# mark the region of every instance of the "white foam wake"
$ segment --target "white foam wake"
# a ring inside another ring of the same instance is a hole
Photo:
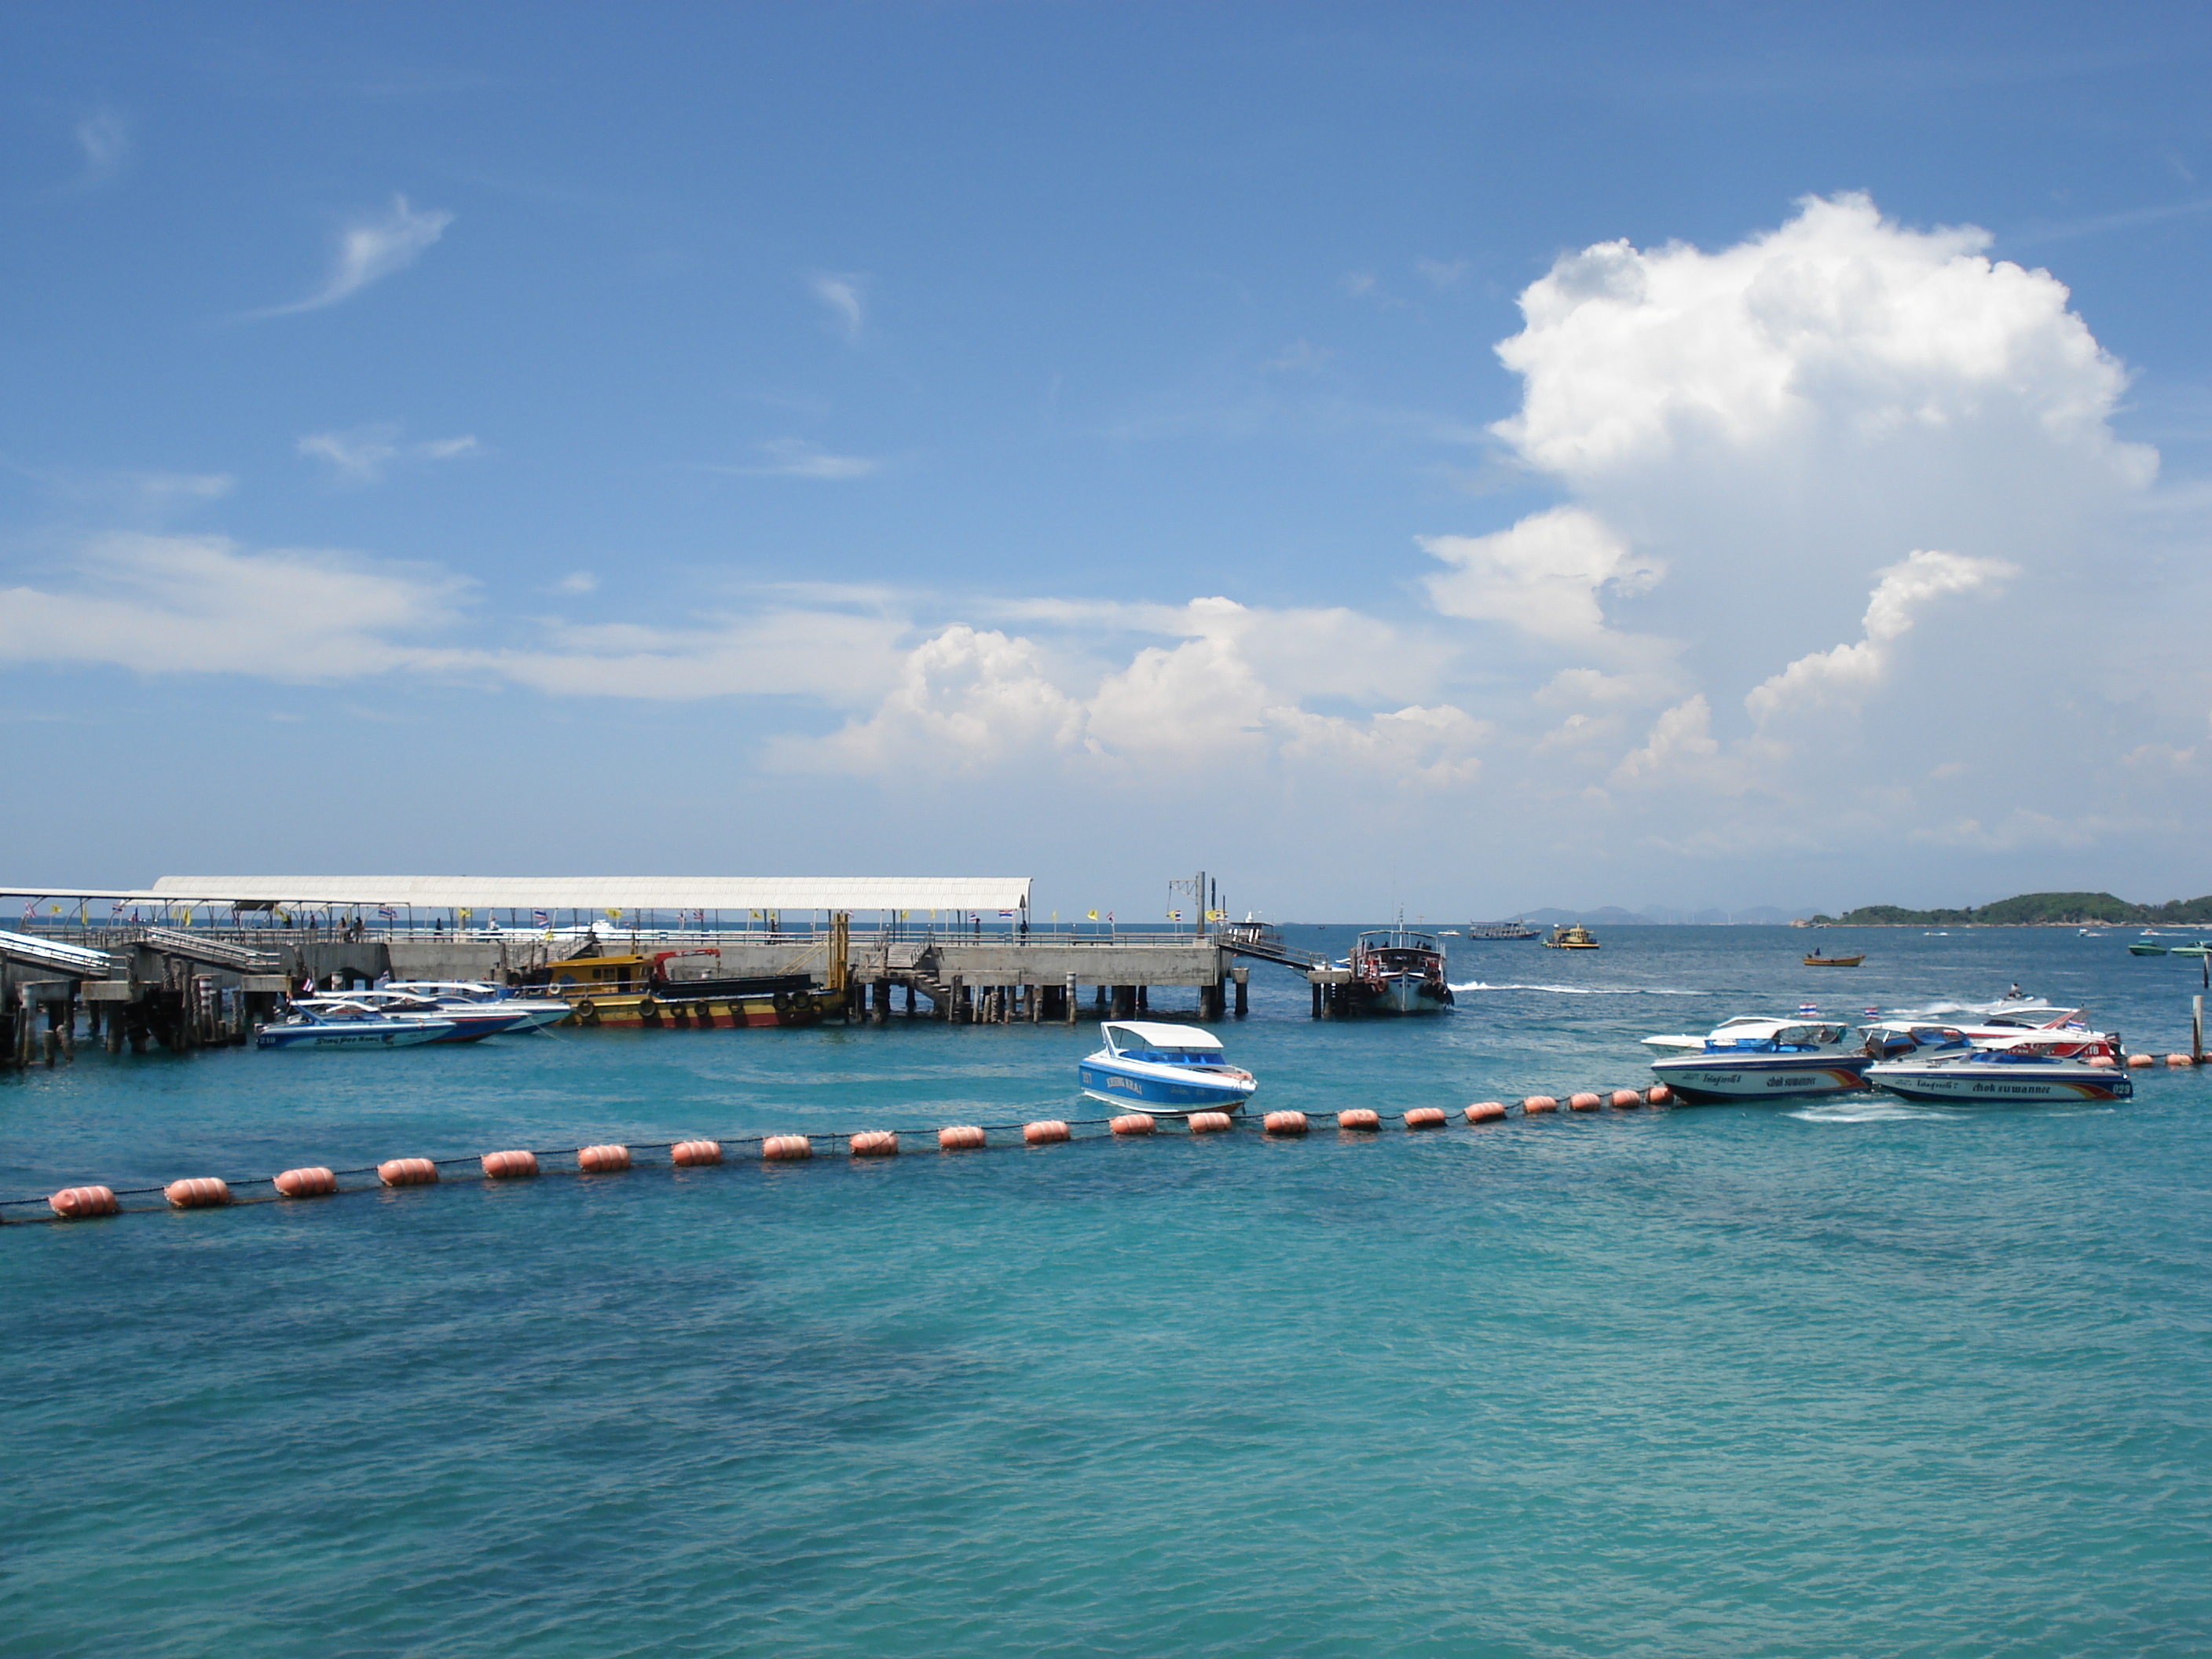
[[[1711,993],[1674,988],[1642,986],[1577,986],[1521,982],[1490,983],[1476,980],[1449,986],[1453,992],[1534,992],[1575,995],[1595,994],[1682,996],[1705,996]]]

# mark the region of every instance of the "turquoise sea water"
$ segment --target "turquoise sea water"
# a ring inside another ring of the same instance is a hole
[[[0,1413],[14,1479],[0,1553],[0,1651],[13,1654],[2168,1654],[2212,1650],[2212,1077],[2154,1072],[2119,1109],[1701,1108],[1272,1143],[1251,1133],[849,1159],[441,1187],[0,1231]],[[1095,1028],[554,1035],[444,1052],[106,1058],[0,1080],[0,1194],[533,1146],[1093,1115],[1071,1085]],[[1641,1036],[1796,1006],[1935,1010],[2025,988],[2094,1007],[2137,1048],[2185,1048],[2196,963],[2127,957],[2124,934],[1613,929],[1595,957],[1461,942],[1457,1015],[1394,1024],[1310,1023],[1301,981],[1256,968],[1254,1017],[1221,1028],[1273,1106],[1442,1105],[1642,1080]],[[1858,971],[1797,969],[1810,939],[1874,953]]]

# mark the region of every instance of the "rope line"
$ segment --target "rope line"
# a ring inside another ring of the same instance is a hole
[[[693,1139],[708,1141],[718,1146],[760,1145],[771,1139],[802,1139],[811,1147],[817,1140],[850,1140],[859,1134],[880,1131],[793,1131],[772,1135],[765,1133],[719,1136],[701,1135]],[[1108,1116],[1085,1119],[1037,1120],[974,1126],[940,1126],[979,1127],[987,1133],[1008,1133],[1026,1129],[1033,1121],[1060,1121],[1071,1130],[1110,1125],[1115,1120]],[[434,1169],[444,1169],[480,1163],[487,1154],[455,1155],[426,1159]],[[532,1158],[574,1158],[586,1148],[580,1146],[529,1149]],[[228,1188],[273,1186],[276,1176],[220,1177]],[[111,1189],[118,1200],[167,1193],[167,1184]],[[333,1180],[380,1175],[381,1165],[368,1165],[331,1170]],[[0,1208],[46,1206],[51,1201],[48,1195],[0,1199]],[[331,1193],[312,1195],[321,1198],[385,1190],[381,1184],[337,1187]],[[623,1143],[632,1152],[670,1152],[678,1141],[650,1143]],[[1303,1114],[1310,1121],[1340,1121],[1348,1110],[1373,1109],[1342,1109],[1331,1111],[1314,1111]],[[1232,1128],[1265,1128],[1261,1116],[1233,1114]],[[231,1206],[298,1201],[279,1194],[233,1200]],[[9,1225],[52,1222],[81,1218],[46,1215],[9,1220]],[[896,1136],[935,1136],[938,1129],[890,1130]],[[118,1207],[118,1213],[161,1213],[155,1206]],[[550,1173],[599,1174],[622,1172],[556,1170]],[[691,1168],[713,1167],[695,1165],[679,1166],[672,1163],[665,1166],[647,1165],[644,1167]],[[1453,1120],[1448,1116],[1443,1124],[1427,1126],[1431,1127],[1454,1127]],[[1082,1139],[1116,1139],[1111,1135],[1079,1137]],[[487,1182],[511,1180],[515,1177],[486,1177]],[[1145,1116],[1163,1115],[1135,1113]],[[1071,1133],[1070,1141],[1079,1138]]]

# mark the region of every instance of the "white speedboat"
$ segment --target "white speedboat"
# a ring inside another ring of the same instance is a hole
[[[2077,1042],[2070,1054],[2057,1054],[2064,1041],[2048,1032],[2017,1032],[1977,1044],[1949,1047],[1871,1064],[1865,1068],[1867,1083],[1910,1100],[1938,1104],[2074,1103],[2122,1101],[2132,1097],[2133,1083],[2110,1052],[2084,1053]]]
[[[1227,1064],[1220,1039],[1194,1027],[1158,1023],[1106,1022],[1101,1027],[1104,1047],[1079,1062],[1079,1075],[1084,1094],[1109,1103],[1133,1106],[1155,1115],[1183,1115],[1199,1110],[1239,1112],[1258,1087],[1251,1073]]]
[[[292,1019],[261,1027],[255,1036],[258,1048],[332,1049],[392,1048],[429,1044],[450,1038],[457,1028],[450,1019],[386,1014],[356,1002],[325,999],[316,1006],[300,1006]]]
[[[1706,1035],[1655,1035],[1642,1039],[1643,1045],[1665,1054],[1696,1054],[1705,1052],[1710,1044],[1717,1042],[1730,1048],[1737,1036],[1751,1035],[1751,1028],[1766,1029],[1780,1023],[1771,1017],[1747,1016],[1733,1018]]]
[[[1985,1012],[1979,1022],[1954,1024],[1939,1022],[1897,1020],[1873,1022],[1861,1026],[1868,1053],[1884,1060],[1901,1058],[1907,1054],[1990,1044],[2030,1033],[2050,1040],[2052,1053],[2061,1058],[2101,1054],[2118,1055],[2121,1051],[2120,1033],[2094,1030],[2087,1008],[2057,1009],[2045,1003],[1999,1005],[1997,1012]]]
[[[572,1014],[574,1005],[564,999],[526,997],[515,994],[509,988],[482,981],[393,981],[380,988],[431,1000],[447,1010],[493,1006],[503,1012],[522,1016],[514,1029],[535,1029],[558,1023]]]
[[[1651,1063],[1651,1073],[1686,1104],[1802,1099],[1861,1091],[1868,1087],[1862,1075],[1870,1062],[1869,1055],[1841,1047],[1846,1026],[1814,1021],[1740,1018],[1716,1029],[1694,1051],[1675,1054]]]

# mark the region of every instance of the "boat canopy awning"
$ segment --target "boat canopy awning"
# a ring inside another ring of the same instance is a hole
[[[1223,1048],[1220,1040],[1208,1032],[1187,1025],[1121,1021],[1107,1022],[1105,1030],[1115,1048],[1136,1046],[1153,1048],[1191,1050]]]
[[[164,876],[146,890],[106,896],[154,902],[410,907],[431,909],[544,909],[550,911],[789,911],[1024,912],[1030,907],[1031,878],[875,878],[337,876]]]

